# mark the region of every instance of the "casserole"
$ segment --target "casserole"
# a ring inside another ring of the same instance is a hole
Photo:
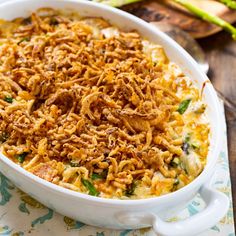
[[[220,117],[218,104],[216,95],[212,87],[205,76],[199,72],[196,64],[187,53],[165,35],[142,21],[118,10],[96,4],[84,2],[66,1],[42,1],[38,2],[30,1],[10,1],[1,5],[0,10],[0,17],[6,19],[10,19],[22,16],[27,16],[32,11],[40,7],[50,7],[62,9],[69,8],[76,10],[83,16],[94,16],[103,17],[124,30],[130,30],[135,29],[142,35],[150,40],[163,46],[171,59],[183,68],[184,72],[195,80],[200,90],[204,83],[205,85],[203,92],[204,99],[209,108],[209,117],[212,133],[210,149],[208,156],[208,162],[205,169],[199,177],[186,187],[176,192],[161,197],[144,200],[123,200],[101,199],[70,191],[48,183],[26,172],[9,160],[1,156],[1,171],[7,176],[19,187],[49,207],[63,214],[92,225],[114,228],[137,228],[146,227],[153,224],[155,231],[163,235],[188,235],[192,232],[199,232],[211,226],[221,218],[227,209],[228,202],[224,195],[215,192],[208,187],[203,185],[211,176],[213,172],[220,145]],[[196,193],[202,187],[200,191],[208,206],[203,212],[183,222],[171,223],[166,223],[161,219],[166,219],[179,209],[184,207],[187,203]],[[14,8],[18,8],[19,4],[23,4],[26,6],[15,14]],[[99,216],[92,214],[95,208],[97,212],[102,212]],[[202,224],[196,224],[199,220],[200,216]],[[213,217],[208,217],[211,213]]]
[[[207,158],[209,142],[209,126],[205,112],[205,105],[202,101],[199,89],[194,88],[192,80],[188,79],[175,64],[169,61],[160,45],[154,45],[147,40],[143,40],[136,32],[122,32],[101,18],[83,18],[78,20],[51,9],[40,9],[35,12],[28,18],[20,18],[1,24],[2,34],[0,40],[0,103],[1,116],[0,129],[0,151],[6,156],[28,171],[48,181],[69,189],[105,198],[131,199],[154,197],[174,191],[186,185],[201,173]],[[11,26],[8,32],[7,23]]]

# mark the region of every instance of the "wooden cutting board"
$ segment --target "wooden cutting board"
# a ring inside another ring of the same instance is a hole
[[[163,22],[172,24],[181,28],[191,34],[195,38],[202,38],[213,34],[220,31],[221,28],[197,18],[192,15],[178,5],[174,3],[170,0],[145,0],[140,2],[124,6],[122,9],[131,13],[149,22]],[[208,12],[218,16],[231,23],[236,22],[236,10],[231,10],[224,5],[214,0],[188,0]]]

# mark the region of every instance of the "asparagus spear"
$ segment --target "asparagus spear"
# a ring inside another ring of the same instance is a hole
[[[106,4],[110,6],[116,7],[120,7],[124,5],[133,3],[141,1],[142,0],[91,0],[95,2],[100,2],[104,4]]]
[[[188,0],[173,0],[178,3],[195,15],[200,18],[204,20],[214,24],[222,28],[232,34],[233,39],[235,39],[236,41],[236,28],[229,23],[216,16],[209,13],[197,7],[190,3],[189,2]]]
[[[195,15],[200,18],[204,20],[214,24],[222,28],[232,34],[232,38],[236,40],[236,28],[229,23],[220,18],[205,11],[197,7],[192,4],[187,0],[172,0],[177,3],[178,3]],[[124,5],[141,1],[143,0],[93,0],[91,1],[99,2],[115,7],[120,7]],[[219,0],[232,8],[235,7],[236,10],[236,2],[233,0]]]
[[[236,10],[236,1],[232,0],[220,0],[220,2],[221,2],[230,8]]]

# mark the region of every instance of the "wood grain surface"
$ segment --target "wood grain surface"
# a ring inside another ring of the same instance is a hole
[[[190,14],[184,9],[173,3],[173,1],[167,0],[147,0],[136,3],[127,5],[122,8],[122,9],[131,13],[149,22],[153,21],[169,23],[177,26],[181,28],[189,33],[196,38],[200,38],[208,36],[217,32],[221,30],[220,28],[212,24],[202,21]],[[206,11],[212,14],[217,15],[231,23],[236,21],[236,11],[231,10],[224,5],[218,2],[211,0],[201,0],[203,1],[195,0],[189,0]]]

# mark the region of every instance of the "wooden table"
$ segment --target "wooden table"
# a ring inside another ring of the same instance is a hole
[[[210,65],[210,70],[208,75],[214,85],[219,91],[236,104],[236,42],[231,39],[230,35],[224,32],[222,32],[213,36],[203,39],[199,40],[199,42],[203,48],[206,53],[208,61]],[[233,115],[231,111],[226,107],[226,113],[228,132],[228,144],[229,152],[230,170],[232,185],[233,196],[234,210],[234,216],[236,216],[236,114]],[[235,223],[236,225],[236,221],[234,217]]]

